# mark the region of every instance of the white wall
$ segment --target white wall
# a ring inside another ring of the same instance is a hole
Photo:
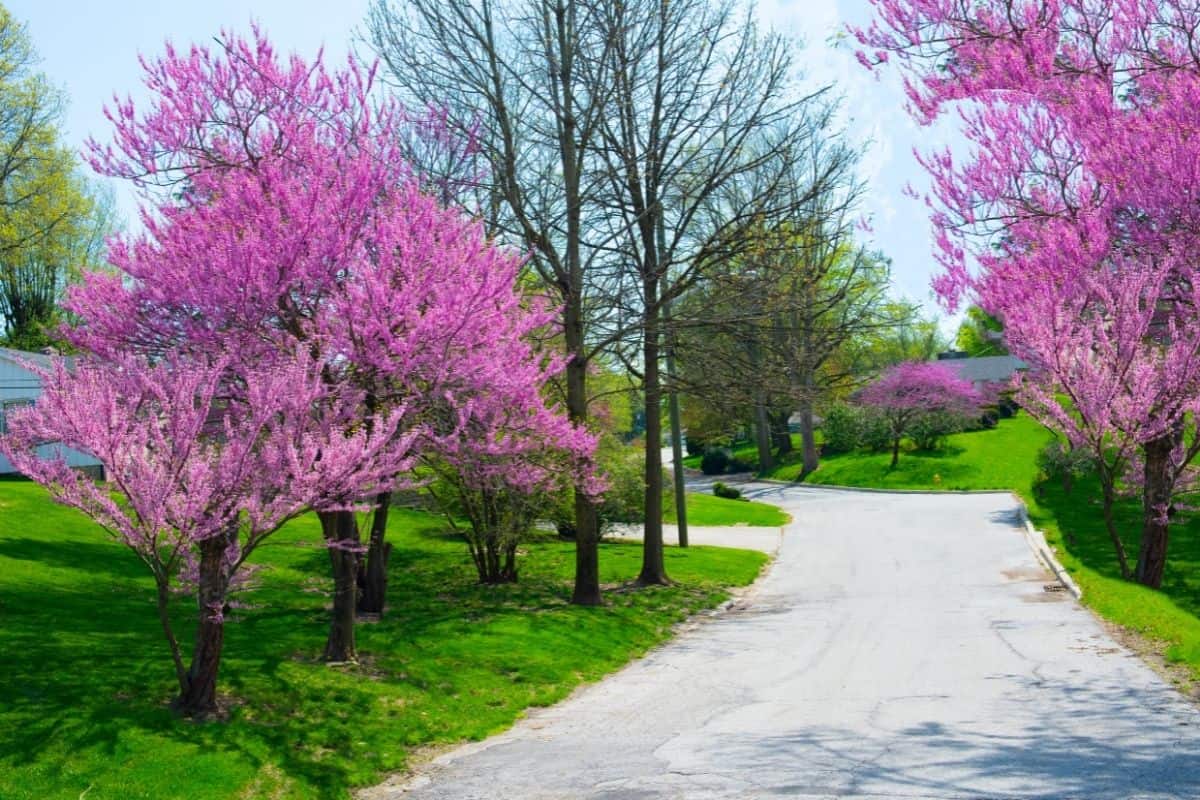
[[[40,383],[37,376],[0,354],[0,408],[8,401],[36,399],[40,393]],[[90,456],[75,450],[54,443],[38,448],[39,456],[46,458],[56,457],[60,454],[65,457],[68,464],[75,467],[98,466],[99,462]],[[11,473],[15,471],[7,459],[0,455],[0,474]]]

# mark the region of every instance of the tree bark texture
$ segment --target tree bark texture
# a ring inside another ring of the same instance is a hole
[[[1134,579],[1139,583],[1156,589],[1161,587],[1167,559],[1169,536],[1169,525],[1168,514],[1171,501],[1173,470],[1171,454],[1178,442],[1177,436],[1170,434],[1144,444],[1143,518],[1141,543]]]
[[[639,585],[666,585],[670,582],[665,571],[662,528],[662,487],[663,483],[661,451],[662,429],[662,390],[659,371],[660,344],[659,340],[658,277],[644,279],[646,318],[643,343],[644,373],[643,387],[644,391],[646,428],[645,437],[645,513],[642,568],[637,580]]]
[[[387,567],[392,547],[386,540],[387,523],[392,493],[386,492],[377,496],[373,514],[367,553],[365,559],[360,563],[358,609],[359,613],[382,614],[386,603],[387,579]]]
[[[771,428],[768,410],[764,402],[760,400],[755,404],[755,438],[758,457],[758,465],[759,471],[765,471],[771,469],[774,465],[774,461],[771,448]]]
[[[198,596],[198,621],[192,658],[185,681],[175,705],[181,713],[191,716],[207,714],[217,711],[217,683],[224,636],[224,612],[227,599],[228,582],[225,553],[237,536],[236,528],[222,534],[199,542],[200,554]]]
[[[801,477],[807,476],[816,470],[819,465],[819,455],[815,439],[815,430],[813,409],[811,400],[806,399],[801,401],[799,411],[803,461]]]
[[[333,609],[330,629],[323,655],[323,661],[338,663],[357,662],[355,634],[355,622],[358,588],[358,568],[360,541],[356,518],[352,511],[321,512],[320,518],[330,558],[334,580]]]

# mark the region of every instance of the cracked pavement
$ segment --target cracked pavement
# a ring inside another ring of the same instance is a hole
[[[770,573],[733,610],[691,628],[638,662],[551,708],[533,711],[508,732],[452,751],[429,764],[415,777],[368,789],[364,798],[475,798],[633,800],[656,798],[973,798],[1119,799],[1200,797],[1200,713],[1122,646],[1065,593],[1043,591],[1054,579],[1040,568],[1017,526],[1017,505],[1008,495],[901,495],[757,485],[748,494],[786,508],[794,517]]]

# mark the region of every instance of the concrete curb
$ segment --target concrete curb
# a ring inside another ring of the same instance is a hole
[[[1047,568],[1051,570],[1059,581],[1077,600],[1082,600],[1082,591],[1059,561],[1048,544],[1042,531],[1034,527],[1030,520],[1027,508],[1023,500],[1014,494],[1013,496],[1017,501],[1022,524],[1022,530],[1027,542],[1035,555]]]

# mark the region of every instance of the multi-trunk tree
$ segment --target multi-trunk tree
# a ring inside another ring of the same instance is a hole
[[[519,381],[542,362],[529,337],[547,325],[548,313],[516,289],[522,259],[493,245],[481,227],[422,191],[428,184],[409,161],[413,137],[429,127],[389,100],[373,101],[373,71],[352,65],[334,73],[296,57],[282,60],[260,34],[249,40],[224,34],[217,49],[173,50],[146,68],[151,101],[141,112],[126,100],[110,111],[117,131],[113,145],[93,147],[93,163],[102,173],[131,181],[142,190],[144,232],[115,241],[108,256],[117,273],[92,275],[67,304],[82,322],[70,335],[79,346],[106,357],[125,352],[203,354],[218,346],[253,358],[305,346],[314,357],[339,367],[323,373],[332,386],[345,384],[362,394],[360,416],[347,422],[347,432],[371,427],[380,414],[404,413],[401,433],[419,432],[423,451],[452,441],[492,404],[526,407],[530,397],[540,400],[540,384]],[[334,577],[334,615],[324,657],[332,662],[355,659],[354,625],[364,550],[355,517],[344,509],[321,513]],[[386,574],[386,493],[380,493],[362,574],[363,594],[382,604]]]
[[[587,367],[604,353],[618,359],[637,380],[645,397],[647,446],[644,467],[646,518],[642,584],[666,582],[662,556],[661,400],[666,386],[660,371],[669,309],[707,270],[730,259],[750,244],[747,233],[799,199],[784,191],[791,161],[805,145],[825,135],[823,100],[797,92],[791,82],[791,50],[783,37],[760,32],[739,4],[717,0],[618,3],[577,0],[443,1],[381,0],[372,6],[369,37],[403,96],[447,106],[458,127],[476,134],[490,171],[466,197],[469,206],[502,233],[524,244],[542,284],[562,303],[565,347],[571,358],[566,374],[568,408],[577,420],[587,416]],[[594,509],[585,503],[578,516],[576,602],[598,603]],[[829,187],[824,175],[816,175],[806,186],[806,198]]]
[[[969,382],[959,377],[951,368],[940,362],[905,362],[888,369],[883,375],[857,393],[856,402],[875,411],[886,421],[891,440],[891,468],[898,464],[902,439],[910,435],[921,420],[931,415],[951,415],[965,417],[977,412],[984,399],[980,392]]]
[[[1102,458],[1132,440],[1141,469],[1125,477],[1142,488],[1144,517],[1135,577],[1149,586],[1160,586],[1166,561],[1171,503],[1196,453],[1194,432],[1200,385],[1200,304],[1195,294],[1200,286],[1200,207],[1194,193],[1200,174],[1200,9],[1185,0],[1094,2],[1087,0],[1006,0],[985,4],[905,0],[872,0],[880,17],[870,28],[855,32],[867,49],[860,57],[867,65],[900,61],[914,115],[926,123],[961,105],[962,131],[975,150],[965,162],[944,151],[923,159],[934,180],[936,226],[944,271],[935,288],[952,303],[967,294],[1003,324],[1010,351],[1030,364],[1023,394],[1043,421]]]
[[[145,357],[126,355],[39,371],[43,390],[35,406],[13,412],[0,447],[21,472],[46,486],[54,498],[85,513],[145,562],[155,580],[157,609],[180,687],[175,706],[184,714],[204,714],[218,709],[218,676],[224,643],[224,618],[229,596],[248,557],[285,522],[312,507],[352,509],[364,492],[388,488],[414,462],[415,433],[402,434],[404,411],[396,410],[372,418],[373,425],[346,431],[346,421],[361,419],[362,392],[326,380],[326,372],[342,366],[310,358],[306,348],[258,359],[213,348],[203,355]],[[172,586],[187,580],[198,602],[194,644],[186,661],[169,612]],[[103,465],[107,484],[68,466],[57,450],[61,445],[89,453]]]

